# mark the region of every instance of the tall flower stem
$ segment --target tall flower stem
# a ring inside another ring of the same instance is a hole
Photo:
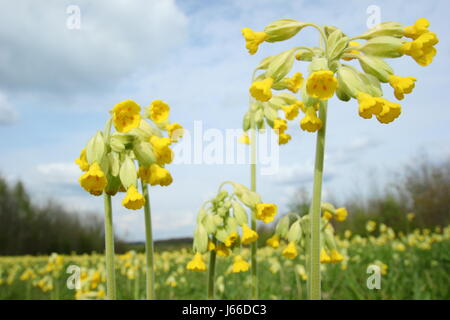
[[[254,241],[251,246],[251,263],[252,285],[252,299],[258,299],[258,284],[257,261],[257,241]],[[251,130],[251,137],[250,141],[251,153],[250,157],[251,181],[251,191],[256,192],[256,129],[253,127]],[[251,228],[256,231],[257,224],[256,221],[256,213],[254,208],[251,217]]]
[[[153,254],[154,254],[152,234],[151,213],[149,196],[148,191],[147,183],[141,180],[142,193],[145,199],[144,209],[145,223],[146,244],[146,248],[145,252],[146,256],[146,290],[147,300],[151,300],[155,299],[154,288],[154,259]]]
[[[321,198],[323,174],[326,126],[327,108],[327,102],[320,102],[319,117],[322,121],[322,128],[317,132],[316,151],[315,160],[314,179],[312,205],[311,209],[310,226],[311,235],[310,254],[310,300],[321,300],[320,265],[320,218]]]
[[[215,275],[216,255],[216,250],[211,250],[209,256],[208,277],[207,296],[208,300],[214,300],[215,289]],[[217,245],[217,243],[214,239],[214,245]]]
[[[116,300],[116,285],[115,274],[114,251],[114,236],[112,216],[111,196],[105,193],[104,196],[105,225],[105,251],[106,267],[107,289],[107,295],[108,299],[112,300]]]

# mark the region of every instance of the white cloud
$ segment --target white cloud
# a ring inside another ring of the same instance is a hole
[[[0,92],[0,125],[6,125],[14,123],[17,119],[18,115],[15,109],[7,97],[4,93]]]
[[[47,183],[56,184],[68,184],[72,185],[74,184],[78,184],[78,178],[80,175],[80,171],[76,164],[72,163],[49,163],[47,164],[41,164],[36,167],[37,172],[41,175],[43,182]]]
[[[81,91],[98,90],[121,79],[130,74],[156,65],[157,61],[184,39],[187,19],[177,6],[174,0],[132,1],[119,0],[109,1],[94,1],[80,0],[75,3],[81,10],[81,26],[79,30],[67,28],[67,19],[71,17],[66,12],[68,5],[74,5],[73,1],[48,0],[44,3],[29,0],[4,2],[0,5],[0,41],[2,48],[0,55],[0,86],[10,89],[47,91],[52,95],[68,91],[72,92]]]

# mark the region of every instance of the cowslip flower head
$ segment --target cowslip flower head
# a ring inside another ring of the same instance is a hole
[[[412,41],[403,43],[400,48],[400,52],[407,55],[411,56],[419,65],[424,66],[429,65],[432,61],[437,52],[434,47],[439,41],[435,33],[428,32],[421,35],[416,39]]]
[[[335,249],[332,249],[330,255],[330,262],[333,263],[338,263],[342,261],[343,261],[344,257]]]
[[[310,132],[315,132],[321,129],[323,124],[321,119],[317,117],[316,111],[314,107],[307,107],[306,110],[306,116],[301,119],[300,124],[301,129]]]
[[[267,239],[266,243],[269,247],[270,246],[275,249],[279,247],[280,243],[280,237],[276,234],[273,235],[273,236],[268,239]]]
[[[83,149],[80,154],[79,158],[75,159],[75,163],[79,166],[80,170],[85,171],[87,171],[89,168],[89,163],[87,162],[86,155],[86,148],[83,148]]]
[[[168,119],[169,115],[170,109],[169,105],[161,100],[156,100],[152,101],[148,109],[150,119],[155,122],[158,123],[162,122]]]
[[[297,257],[298,253],[296,245],[292,240],[291,242],[289,242],[288,246],[283,250],[282,255],[286,258],[291,259],[295,259],[293,258]]]
[[[284,133],[287,129],[288,127],[287,125],[287,121],[283,119],[279,118],[276,118],[274,121],[273,129],[278,131],[279,135],[280,133]]]
[[[345,208],[337,208],[335,212],[335,217],[337,221],[341,222],[345,221],[348,215],[347,209]]]
[[[229,247],[233,246],[238,239],[239,237],[237,233],[235,232],[231,232],[226,238],[224,242],[225,246],[229,248]]]
[[[383,102],[377,98],[365,93],[360,92],[357,97],[357,98],[359,105],[359,115],[364,118],[368,119],[372,118],[373,115],[377,115],[382,111],[383,107]]]
[[[95,162],[89,167],[88,171],[83,174],[79,179],[80,185],[87,191],[93,195],[98,196],[102,194],[104,189],[107,184],[107,179],[99,164]]]
[[[153,150],[156,156],[156,159],[157,163],[161,165],[171,163],[173,159],[173,151],[170,149],[171,139],[167,137],[161,137],[153,136],[150,138],[150,142],[153,148]]]
[[[268,35],[264,32],[254,32],[252,29],[248,28],[243,28],[241,31],[244,38],[246,42],[246,49],[247,47],[249,53],[253,55],[257,52],[259,45],[267,39]]]
[[[337,81],[333,74],[333,72],[329,70],[322,70],[316,71],[311,73],[307,80],[306,88],[308,95],[321,100],[326,100],[332,97],[336,91],[337,85]]]
[[[387,124],[393,121],[397,118],[398,118],[401,113],[401,105],[387,100],[383,98],[377,98],[379,99],[383,102],[383,106],[382,111],[378,114],[376,115],[377,119],[380,123]]]
[[[142,194],[139,193],[135,186],[136,185],[131,185],[127,190],[126,196],[125,197],[122,202],[122,204],[125,208],[133,210],[136,210],[141,209],[145,202],[145,199]]]
[[[331,258],[330,257],[327,253],[325,249],[322,248],[320,252],[320,263],[327,263],[331,262]]]
[[[198,252],[197,252],[192,260],[188,262],[186,268],[191,271],[201,272],[206,270],[206,265],[203,260],[202,255]]]
[[[404,36],[412,39],[416,39],[423,34],[429,32],[428,28],[430,24],[430,22],[425,18],[420,18],[413,24],[415,25],[407,26],[404,29]]]
[[[394,90],[394,94],[397,99],[400,100],[404,99],[404,94],[406,94],[411,93],[415,86],[416,77],[402,77],[395,75],[391,75],[389,78],[389,83]]]
[[[247,133],[244,133],[239,139],[238,141],[243,144],[249,145],[250,143],[250,138]]]
[[[290,121],[295,119],[298,116],[300,108],[301,109],[303,109],[303,102],[299,101],[295,101],[297,102],[291,105],[283,106],[282,109],[285,115],[285,118]]]
[[[125,100],[115,105],[113,109],[111,110],[113,114],[113,121],[114,125],[118,132],[126,133],[127,132],[138,127],[140,123],[141,119],[140,112],[140,107],[137,103],[132,100]]]
[[[257,204],[256,205],[256,219],[263,221],[264,223],[268,223],[274,220],[275,215],[277,214],[277,210],[278,210],[276,205],[271,203],[259,203]]]
[[[304,80],[302,73],[298,72],[297,72],[290,78],[285,78],[284,80],[287,86],[287,89],[294,93],[297,93],[299,90]]]
[[[179,123],[175,122],[174,123],[168,124],[166,127],[166,129],[170,138],[172,142],[178,142],[178,140],[182,137],[184,133],[184,129],[183,128]]]
[[[258,235],[256,231],[252,230],[248,225],[244,224],[242,227],[243,232],[241,242],[246,245],[247,244],[254,242],[258,239]]]
[[[250,264],[241,257],[243,256],[237,255],[234,257],[234,261],[232,267],[232,273],[236,273],[245,272],[249,270]]]
[[[263,101],[264,102],[270,100],[272,97],[272,93],[271,89],[273,84],[273,79],[269,77],[263,80],[254,81],[250,87],[249,91],[252,97],[259,101]]]
[[[149,184],[153,186],[157,185],[164,186],[168,186],[173,182],[173,178],[168,170],[156,164],[153,164],[148,167],[139,167],[139,177]]]
[[[291,139],[292,138],[291,135],[290,135],[286,133],[280,133],[278,137],[278,144],[281,145],[287,144]]]

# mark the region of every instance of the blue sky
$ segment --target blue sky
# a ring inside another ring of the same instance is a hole
[[[148,1],[28,1],[1,2],[0,7],[0,148],[0,174],[10,181],[23,180],[37,203],[55,199],[75,211],[102,213],[102,199],[88,196],[77,184],[79,172],[73,161],[94,132],[103,127],[109,109],[123,99],[133,99],[144,107],[155,99],[162,99],[171,105],[171,119],[192,130],[195,120],[203,120],[203,128],[231,129],[240,127],[243,114],[248,109],[248,87],[252,70],[262,58],[296,45],[313,45],[318,35],[312,30],[305,30],[296,37],[283,43],[263,44],[256,55],[248,56],[240,31],[244,27],[260,30],[274,19],[287,18],[337,26],[350,35],[362,34],[367,28],[367,6],[379,6],[382,21],[397,21],[409,25],[422,15],[431,21],[431,30],[439,35],[438,54],[430,67],[423,68],[408,57],[390,61],[397,75],[414,76],[418,79],[414,92],[402,101],[403,113],[394,123],[384,125],[358,117],[356,102],[343,103],[333,98],[330,102],[327,138],[325,195],[344,199],[356,192],[367,193],[375,182],[382,185],[395,170],[410,162],[420,153],[426,153],[430,159],[444,159],[450,155],[448,128],[450,113],[447,104],[450,54],[447,13],[450,8],[448,1],[255,1],[174,1],[170,0]],[[248,184],[249,172],[247,165],[200,165],[175,164],[170,167],[175,182],[168,188],[152,188],[150,193],[153,213],[155,238],[179,237],[192,235],[196,213],[201,203],[213,194],[223,180],[233,180]],[[289,130],[294,139],[280,150],[280,173],[276,176],[258,176],[258,188],[264,200],[277,203],[282,211],[299,186],[311,189],[315,136],[299,130],[296,119]],[[125,210],[116,198],[114,216],[117,233],[129,240],[142,240],[144,236],[143,213]],[[81,29],[69,30],[66,26],[68,5],[77,5],[81,11]],[[390,87],[384,87],[387,99],[393,99]],[[305,65],[297,64],[294,68],[306,72]]]

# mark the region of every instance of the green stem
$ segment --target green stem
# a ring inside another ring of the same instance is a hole
[[[251,246],[251,262],[252,284],[252,297],[254,300],[258,299],[258,285],[257,262],[257,241],[254,241]],[[251,159],[250,163],[251,169],[251,191],[256,192],[256,129],[253,127],[251,130]],[[256,231],[257,224],[256,221],[256,214],[254,209],[251,216],[251,228]]]
[[[145,199],[144,209],[145,221],[146,247],[145,254],[146,252],[146,286],[147,300],[151,300],[155,299],[154,288],[154,268],[153,245],[152,232],[151,215],[150,204],[147,185],[144,181],[141,180],[142,191]]]
[[[320,220],[321,198],[323,174],[324,155],[326,126],[327,102],[320,102],[319,116],[322,121],[322,128],[317,132],[316,150],[315,161],[314,178],[313,195],[310,222],[311,238],[310,263],[310,300],[321,300],[320,267]]]
[[[115,275],[114,252],[114,237],[112,215],[111,196],[105,193],[104,196],[105,225],[105,251],[106,267],[107,289],[107,295],[108,299],[112,300],[116,300],[116,286]]]
[[[215,275],[216,255],[216,251],[211,249],[209,257],[208,278],[207,296],[208,300],[214,300],[214,296],[215,290],[214,291],[215,285]],[[218,245],[217,244],[216,240],[212,240],[214,241],[214,245]]]

